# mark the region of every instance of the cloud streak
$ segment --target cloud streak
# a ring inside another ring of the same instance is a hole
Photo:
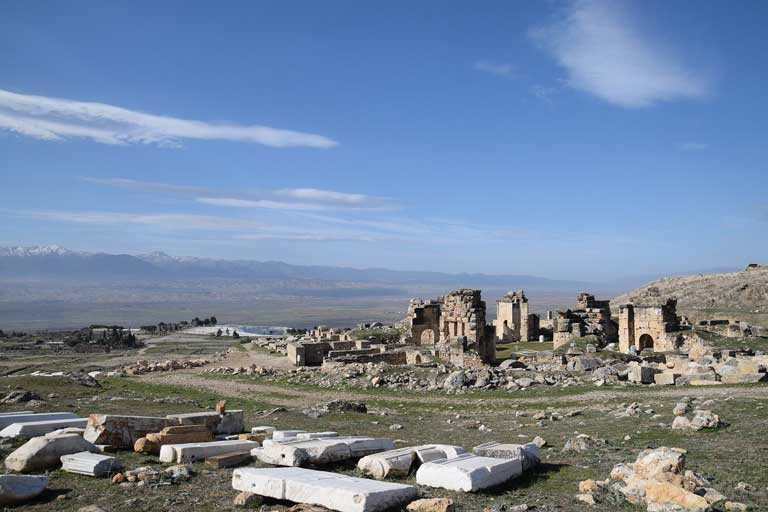
[[[84,102],[66,99],[22,94],[0,89],[0,129],[42,140],[59,141],[75,138],[86,138],[98,143],[115,145],[148,144],[163,146],[179,146],[185,140],[221,140],[259,144],[277,148],[294,147],[329,148],[337,145],[336,141],[320,135],[257,125],[215,124],[206,122],[145,113],[102,103]]]
[[[279,210],[309,210],[380,209],[392,206],[392,202],[386,198],[357,193],[351,193],[311,188],[290,188],[271,191],[244,193],[236,193],[193,186],[142,181],[124,178],[105,178],[81,177],[82,180],[92,184],[137,190],[195,196],[196,202],[213,206],[243,208],[261,208]]]
[[[530,31],[531,38],[548,52],[568,74],[567,84],[572,88],[586,92],[615,105],[631,108],[647,107],[657,103],[682,99],[695,99],[707,96],[709,92],[708,80],[699,73],[688,68],[670,56],[670,50],[653,44],[652,39],[639,33],[630,17],[617,3],[604,0],[575,0],[569,3],[558,22]]]

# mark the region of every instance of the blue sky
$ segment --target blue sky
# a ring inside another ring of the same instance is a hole
[[[624,275],[692,270],[768,260],[766,145],[768,62],[768,2],[645,2],[564,1],[520,2],[170,2],[30,2],[10,0],[0,3],[0,245],[57,244],[79,250],[137,253],[160,250],[179,255],[281,260],[296,263],[500,273],[523,273],[574,279],[608,279]]]

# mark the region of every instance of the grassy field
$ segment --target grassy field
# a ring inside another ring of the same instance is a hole
[[[8,376],[0,382],[6,390],[21,388],[37,392],[47,401],[42,410],[70,410],[80,414],[103,413],[154,415],[211,410],[218,399],[226,397],[229,409],[244,409],[247,427],[264,424],[311,431],[332,430],[347,434],[361,434],[394,438],[399,446],[435,442],[456,444],[468,448],[487,441],[526,442],[539,434],[550,443],[543,451],[543,464],[537,471],[501,487],[471,495],[421,487],[422,496],[447,496],[456,500],[459,510],[480,511],[489,506],[526,504],[540,511],[582,510],[587,508],[573,499],[579,480],[606,478],[614,463],[632,461],[641,449],[665,445],[689,449],[688,466],[703,473],[717,489],[733,499],[751,504],[755,510],[768,509],[766,461],[768,456],[764,425],[768,419],[768,394],[762,386],[742,386],[661,390],[648,388],[597,388],[535,389],[519,394],[480,392],[452,397],[441,393],[410,393],[378,389],[361,392],[282,383],[253,378],[189,375],[184,386],[161,383],[172,378],[170,374],[151,382],[141,378],[117,378],[104,380],[101,388],[86,388],[64,378]],[[18,510],[75,510],[94,503],[107,510],[231,510],[234,493],[230,486],[231,470],[214,470],[196,464],[197,477],[179,484],[123,489],[104,480],[52,471],[50,490],[36,502]],[[672,408],[685,391],[701,401],[713,397],[712,409],[731,425],[720,430],[689,433],[671,432]],[[315,420],[301,413],[304,407],[339,396],[367,403],[370,413],[330,414]],[[586,453],[566,454],[561,451],[566,441],[580,432],[607,440],[607,446]],[[116,455],[128,469],[146,465],[161,468],[156,458],[122,451]],[[643,412],[651,408],[655,413],[629,417],[614,414],[633,401],[641,402]],[[564,416],[558,421],[532,419],[535,414],[558,412]],[[751,493],[739,493],[733,487],[743,480],[757,489]],[[592,510],[640,510],[627,505],[605,505]],[[325,469],[357,474],[354,465],[344,464]],[[261,414],[278,406],[286,409],[264,418]],[[21,406],[0,406],[0,412],[25,408]],[[416,484],[413,475],[400,481]],[[389,430],[392,424],[403,425],[401,430]]]

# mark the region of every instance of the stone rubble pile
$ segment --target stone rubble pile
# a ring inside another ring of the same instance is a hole
[[[150,362],[146,360],[139,360],[134,364],[122,367],[122,372],[127,375],[138,375],[155,372],[162,372],[200,367],[208,365],[212,361],[204,359],[176,360],[168,360],[160,362]]]
[[[746,510],[746,506],[740,503],[728,501],[725,496],[713,488],[706,478],[694,471],[685,469],[686,461],[686,451],[678,448],[662,447],[641,452],[634,463],[615,465],[608,479],[602,481],[586,480],[579,483],[579,494],[575,495],[578,500],[590,505],[602,503],[615,503],[614,497],[618,497],[635,505],[646,506],[649,512],[673,511],[678,512],[707,512],[713,510]]]

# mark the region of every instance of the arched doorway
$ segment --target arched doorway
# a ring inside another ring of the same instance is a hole
[[[648,334],[644,334],[640,336],[638,343],[638,347],[640,351],[647,349],[654,349],[654,341],[652,337]]]
[[[425,329],[421,334],[420,343],[426,345],[433,345],[435,342],[435,336],[434,331],[430,329]]]
[[[422,363],[422,359],[420,354],[417,354],[415,358],[415,364],[417,364],[417,365]]]

